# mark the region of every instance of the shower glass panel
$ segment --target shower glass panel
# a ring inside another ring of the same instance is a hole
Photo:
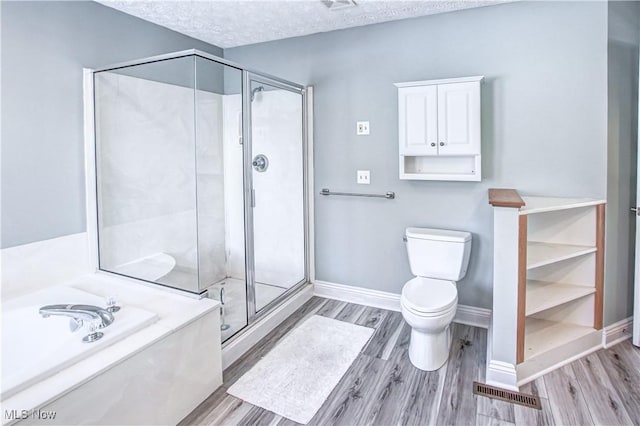
[[[99,258],[100,269],[119,274],[196,292],[199,288],[198,275],[196,188],[194,86],[195,88],[194,58],[185,57],[95,73],[94,78]]]
[[[284,86],[265,78],[252,77],[250,81],[251,177],[253,188],[253,245],[256,311],[260,311],[284,293],[305,280],[305,239],[304,188],[303,97],[300,91],[293,91]]]
[[[94,73],[99,239],[99,269],[196,293],[209,289],[210,296],[224,302],[222,335],[224,340],[248,324],[245,255],[243,176],[243,148],[241,142],[241,124],[242,70],[196,56],[187,56]]]

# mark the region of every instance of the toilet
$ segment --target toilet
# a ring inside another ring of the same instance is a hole
[[[416,277],[408,281],[403,287],[400,301],[402,315],[411,328],[409,355],[412,364],[421,370],[432,371],[439,369],[447,360],[451,344],[451,335],[450,326],[455,316],[457,305],[457,282],[466,275],[471,249],[472,235],[468,232],[423,228],[407,228],[405,236],[407,250],[411,271]]]

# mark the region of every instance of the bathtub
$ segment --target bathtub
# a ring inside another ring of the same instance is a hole
[[[158,319],[156,314],[139,308],[122,304],[120,310],[114,313],[114,322],[106,328],[99,330],[105,335],[100,339],[91,343],[83,343],[82,338],[89,332],[83,328],[71,333],[69,325],[70,318],[55,316],[44,318],[39,314],[39,308],[45,305],[56,304],[85,304],[105,307],[105,298],[71,287],[52,287],[41,291],[7,301],[2,304],[2,377],[0,395],[2,401],[43,380],[54,374],[152,324]]]
[[[2,301],[2,382],[1,387],[2,425],[66,425],[104,425],[177,424],[222,384],[220,320],[220,304],[214,300],[193,298],[155,286],[111,274],[94,273],[80,276],[67,282],[11,299]],[[39,308],[47,304],[78,303],[105,306],[106,298],[114,295],[122,310],[114,313],[115,321],[103,330],[104,338],[92,343],[81,343],[86,331],[70,332],[68,318],[55,317],[41,318]]]

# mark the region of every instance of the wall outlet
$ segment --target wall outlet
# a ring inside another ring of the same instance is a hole
[[[368,170],[358,170],[357,173],[357,183],[360,184],[370,184],[370,171]]]
[[[369,121],[358,121],[357,124],[357,135],[369,135],[370,133],[369,127],[370,129]]]

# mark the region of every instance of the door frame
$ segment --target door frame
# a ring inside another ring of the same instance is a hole
[[[640,347],[640,214],[637,210],[640,205],[640,173],[636,175],[636,206],[631,206],[636,208],[635,215],[636,232],[635,239],[635,254],[634,277],[634,289],[633,312],[633,322],[632,341],[633,345]],[[640,89],[639,87],[638,100],[639,104],[638,111],[638,133],[636,141],[637,147],[637,158],[636,171],[640,172]],[[640,66],[638,78],[640,79]]]
[[[260,319],[292,294],[298,291],[310,282],[310,272],[312,263],[310,238],[311,228],[309,201],[311,192],[309,166],[313,163],[308,159],[312,152],[309,148],[310,109],[308,98],[312,89],[290,85],[278,79],[274,79],[258,73],[243,70],[242,81],[242,121],[243,155],[244,166],[243,173],[245,241],[246,295],[248,327]],[[302,134],[303,152],[302,156],[303,170],[303,184],[304,258],[304,278],[263,307],[259,312],[256,308],[255,278],[254,213],[254,197],[252,159],[252,137],[251,126],[252,122],[251,111],[251,82],[257,82],[301,95],[302,109]]]

